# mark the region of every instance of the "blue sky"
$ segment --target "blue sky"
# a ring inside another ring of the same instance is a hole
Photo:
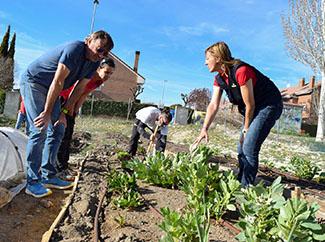
[[[105,30],[112,36],[115,46],[112,52],[133,68],[135,51],[140,51],[140,55],[138,71],[146,80],[143,93],[138,97],[143,102],[157,103],[161,101],[164,84],[165,88],[163,102],[167,105],[179,103],[183,104],[180,94],[185,93],[189,94],[194,88],[212,88],[215,73],[209,73],[204,63],[205,59],[204,50],[213,43],[219,41],[225,41],[230,48],[234,57],[239,58],[254,66],[272,79],[279,88],[297,85],[300,78],[305,77],[307,83],[313,74],[310,68],[295,61],[287,56],[283,38],[281,19],[281,13],[288,13],[289,5],[287,0],[229,0],[225,1],[209,0],[100,0],[96,10],[94,30]],[[0,11],[0,39],[5,33],[9,23],[11,27],[11,37],[14,31],[17,35],[15,59],[18,64],[19,77],[31,62],[46,51],[68,40],[83,40],[90,32],[94,7],[93,0],[57,0],[53,1],[39,0],[11,0],[2,5]],[[317,82],[321,78],[316,76]]]

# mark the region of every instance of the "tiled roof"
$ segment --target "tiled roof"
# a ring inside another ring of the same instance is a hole
[[[303,86],[302,87],[298,86],[289,87],[281,89],[280,88],[280,92],[283,97],[286,96],[290,96],[297,95],[295,96],[310,94],[312,91],[309,86],[309,83],[308,83]],[[314,87],[321,85],[321,81],[318,81],[317,83],[316,81]]]

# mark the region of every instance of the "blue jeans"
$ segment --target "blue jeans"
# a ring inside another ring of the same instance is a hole
[[[259,156],[259,152],[262,144],[269,134],[271,129],[274,125],[277,119],[281,116],[283,108],[283,104],[281,100],[281,102],[275,105],[271,105],[255,110],[255,114],[253,119],[248,129],[242,147],[240,144],[241,136],[244,134],[241,134],[238,144],[238,152],[239,170],[238,179],[241,183],[243,188],[250,184],[254,185],[253,184],[258,170]]]
[[[60,112],[60,102],[58,97],[56,101],[51,114],[51,120],[46,128],[41,132],[39,127],[35,127],[33,120],[42,112],[43,112],[48,92],[48,89],[40,84],[29,82],[23,79],[23,83],[21,84],[20,91],[25,105],[27,120],[30,127],[30,133],[27,148],[26,156],[27,178],[27,184],[31,185],[40,182],[41,176],[46,179],[54,178],[57,172],[54,166],[55,161],[61,141],[64,135],[64,126],[61,122],[58,126],[54,127],[54,123],[58,120]],[[41,167],[41,175],[38,173]]]
[[[20,112],[19,111],[15,127],[15,129],[19,129],[23,121],[25,121],[25,133],[28,134],[29,132],[29,126],[27,121],[26,116],[24,113]]]

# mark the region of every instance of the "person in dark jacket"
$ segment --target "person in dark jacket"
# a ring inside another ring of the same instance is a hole
[[[238,106],[238,110],[244,117],[241,133],[237,148],[238,152],[239,170],[238,179],[242,184],[243,189],[249,185],[253,185],[258,170],[259,152],[262,144],[268,135],[271,129],[282,114],[283,105],[281,95],[278,89],[272,81],[252,66],[238,59],[233,58],[230,50],[226,43],[222,42],[217,42],[206,49],[205,53],[206,57],[205,63],[208,67],[210,72],[218,72],[215,78],[211,102],[208,106],[205,120],[200,135],[193,144],[195,148],[204,138],[208,143],[208,129],[214,118],[218,110],[223,90],[225,90],[230,102]]]
[[[131,137],[129,144],[128,153],[133,157],[136,153],[139,139],[141,135],[146,138],[153,142],[157,139],[156,144],[156,150],[164,153],[166,146],[167,142],[168,124],[172,121],[172,116],[169,110],[165,109],[162,111],[155,107],[147,107],[142,109],[141,109],[136,113],[136,117]],[[157,124],[158,121],[160,126],[156,135],[147,133],[146,129],[149,129],[153,134]]]

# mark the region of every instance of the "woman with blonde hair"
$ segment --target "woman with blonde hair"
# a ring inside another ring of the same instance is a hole
[[[280,92],[273,82],[254,67],[238,59],[233,58],[230,50],[225,42],[217,42],[206,49],[205,53],[206,57],[205,63],[208,67],[210,72],[217,72],[213,87],[213,93],[211,101],[207,109],[206,117],[201,132],[199,136],[193,145],[197,145],[204,137],[208,143],[208,129],[214,118],[218,110],[223,90],[225,90],[230,102],[238,106],[238,110],[244,117],[241,133],[238,144],[238,152],[239,170],[238,179],[242,184],[243,188],[254,183],[258,168],[258,159],[260,148],[276,121],[281,115],[283,107],[282,98]]]

